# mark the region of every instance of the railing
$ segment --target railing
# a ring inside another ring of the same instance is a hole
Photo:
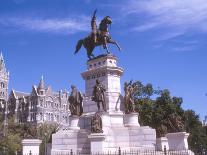
[[[129,151],[123,150],[122,151],[120,147],[117,151],[111,151],[105,152],[89,153],[75,152],[72,150],[70,150],[70,151],[66,153],[67,152],[63,153],[56,153],[51,155],[207,155],[205,152],[202,154],[198,154],[191,152],[193,151],[187,150],[170,151],[167,151],[165,148],[164,151],[147,150],[131,150]]]
[[[51,155],[207,155],[207,151],[206,149],[198,150],[193,152],[189,150],[185,150],[171,151],[166,150],[166,148],[164,148],[164,151],[146,150],[121,150],[119,147],[117,151],[111,151],[105,152],[99,153],[101,152],[93,153],[85,153],[73,151],[72,148],[70,151],[62,153],[56,153]],[[30,151],[29,153],[23,155],[40,155],[38,154],[34,154]],[[6,153],[0,152],[0,155],[8,155],[10,154]]]

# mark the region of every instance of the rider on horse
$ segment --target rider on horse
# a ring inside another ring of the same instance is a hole
[[[99,28],[97,31],[96,18],[96,14],[97,10],[95,10],[91,21],[92,33],[92,35],[91,36],[93,41],[96,45],[98,39],[99,40],[100,40],[105,43],[103,45],[104,49],[107,49],[107,39],[110,39],[111,38],[109,34],[108,27],[108,25],[112,23],[112,21],[110,17],[108,16],[105,17],[101,22],[99,26]]]
[[[112,40],[111,36],[109,35],[108,26],[111,25],[112,21],[110,17],[108,16],[107,16],[103,19],[99,25],[99,28],[97,28],[96,19],[96,13],[97,11],[95,9],[93,16],[92,15],[91,25],[92,31],[90,35],[84,38],[79,40],[76,46],[75,54],[78,53],[78,52],[82,46],[83,45],[87,51],[87,55],[89,59],[94,58],[93,51],[96,46],[98,46],[102,45],[105,50],[106,48],[106,52],[109,53],[110,53],[107,45],[108,43],[113,44],[117,46],[120,51],[121,49],[116,41]]]

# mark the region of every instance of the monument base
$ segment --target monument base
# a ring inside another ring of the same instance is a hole
[[[88,137],[90,141],[91,149],[91,154],[97,154],[101,152],[104,152],[105,150],[104,151],[105,147],[105,141],[104,143],[105,139],[105,135],[102,133],[93,133],[88,136]]]
[[[108,113],[100,113],[100,115],[102,119],[102,125],[104,138],[102,139],[101,140],[101,145],[99,150],[103,150],[106,152],[100,152],[98,153],[116,152],[117,152],[119,147],[123,150],[127,151],[143,149],[144,150],[155,150],[156,137],[156,133],[155,130],[147,126],[143,127],[139,127],[138,117],[138,113],[127,114],[123,114],[123,112],[110,112]],[[92,152],[92,147],[91,150]]]
[[[169,150],[175,151],[178,150],[188,150],[188,143],[187,139],[189,135],[189,133],[183,132],[178,132],[176,133],[170,133],[166,134],[167,140],[168,138]]]
[[[100,112],[99,114],[102,119],[102,125],[103,133],[93,134],[90,133],[91,127],[91,119],[94,114],[89,114],[81,116],[79,122],[81,129],[78,129],[69,127],[69,130],[61,130],[52,136],[52,155],[61,154],[62,155],[70,153],[71,149],[72,149],[74,153],[99,153],[117,152],[119,147],[124,151],[141,150],[139,149],[146,150],[155,150],[156,138],[156,134],[155,130],[147,126],[140,127],[138,121],[138,114],[125,115],[123,112]],[[126,118],[131,121],[128,125],[124,124],[125,117]]]
[[[52,146],[51,155],[55,155],[59,154],[63,155],[67,155],[71,153],[71,149],[73,153],[76,154],[80,153],[81,154],[90,154],[90,142],[88,138],[89,133],[88,131],[83,129],[78,130],[74,130],[68,129],[70,130],[61,130],[56,133],[52,135]]]

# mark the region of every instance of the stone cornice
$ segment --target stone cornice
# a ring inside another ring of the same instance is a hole
[[[114,74],[120,76],[122,75],[124,71],[123,68],[119,67],[115,67],[101,66],[103,67],[95,68],[96,69],[86,71],[81,74],[84,79],[87,79],[89,75],[90,76],[91,76],[105,72],[103,73],[107,74],[110,74],[110,72],[116,73]]]

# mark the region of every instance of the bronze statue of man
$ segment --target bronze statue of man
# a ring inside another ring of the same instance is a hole
[[[69,110],[70,108],[71,115],[80,116],[82,115],[83,111],[82,103],[83,99],[82,94],[78,91],[76,87],[72,85],[71,88],[72,90],[68,100],[69,100],[70,105],[69,106]]]
[[[135,89],[130,83],[125,82],[124,87],[125,94],[124,99],[125,109],[125,113],[128,113],[135,112],[135,105],[134,100],[132,96],[133,93]]]
[[[102,107],[105,112],[106,112],[106,108],[105,97],[105,93],[106,89],[104,87],[97,78],[96,83],[94,87],[93,92],[92,101],[95,101],[97,103],[98,111],[100,111],[100,104],[102,104]]]

